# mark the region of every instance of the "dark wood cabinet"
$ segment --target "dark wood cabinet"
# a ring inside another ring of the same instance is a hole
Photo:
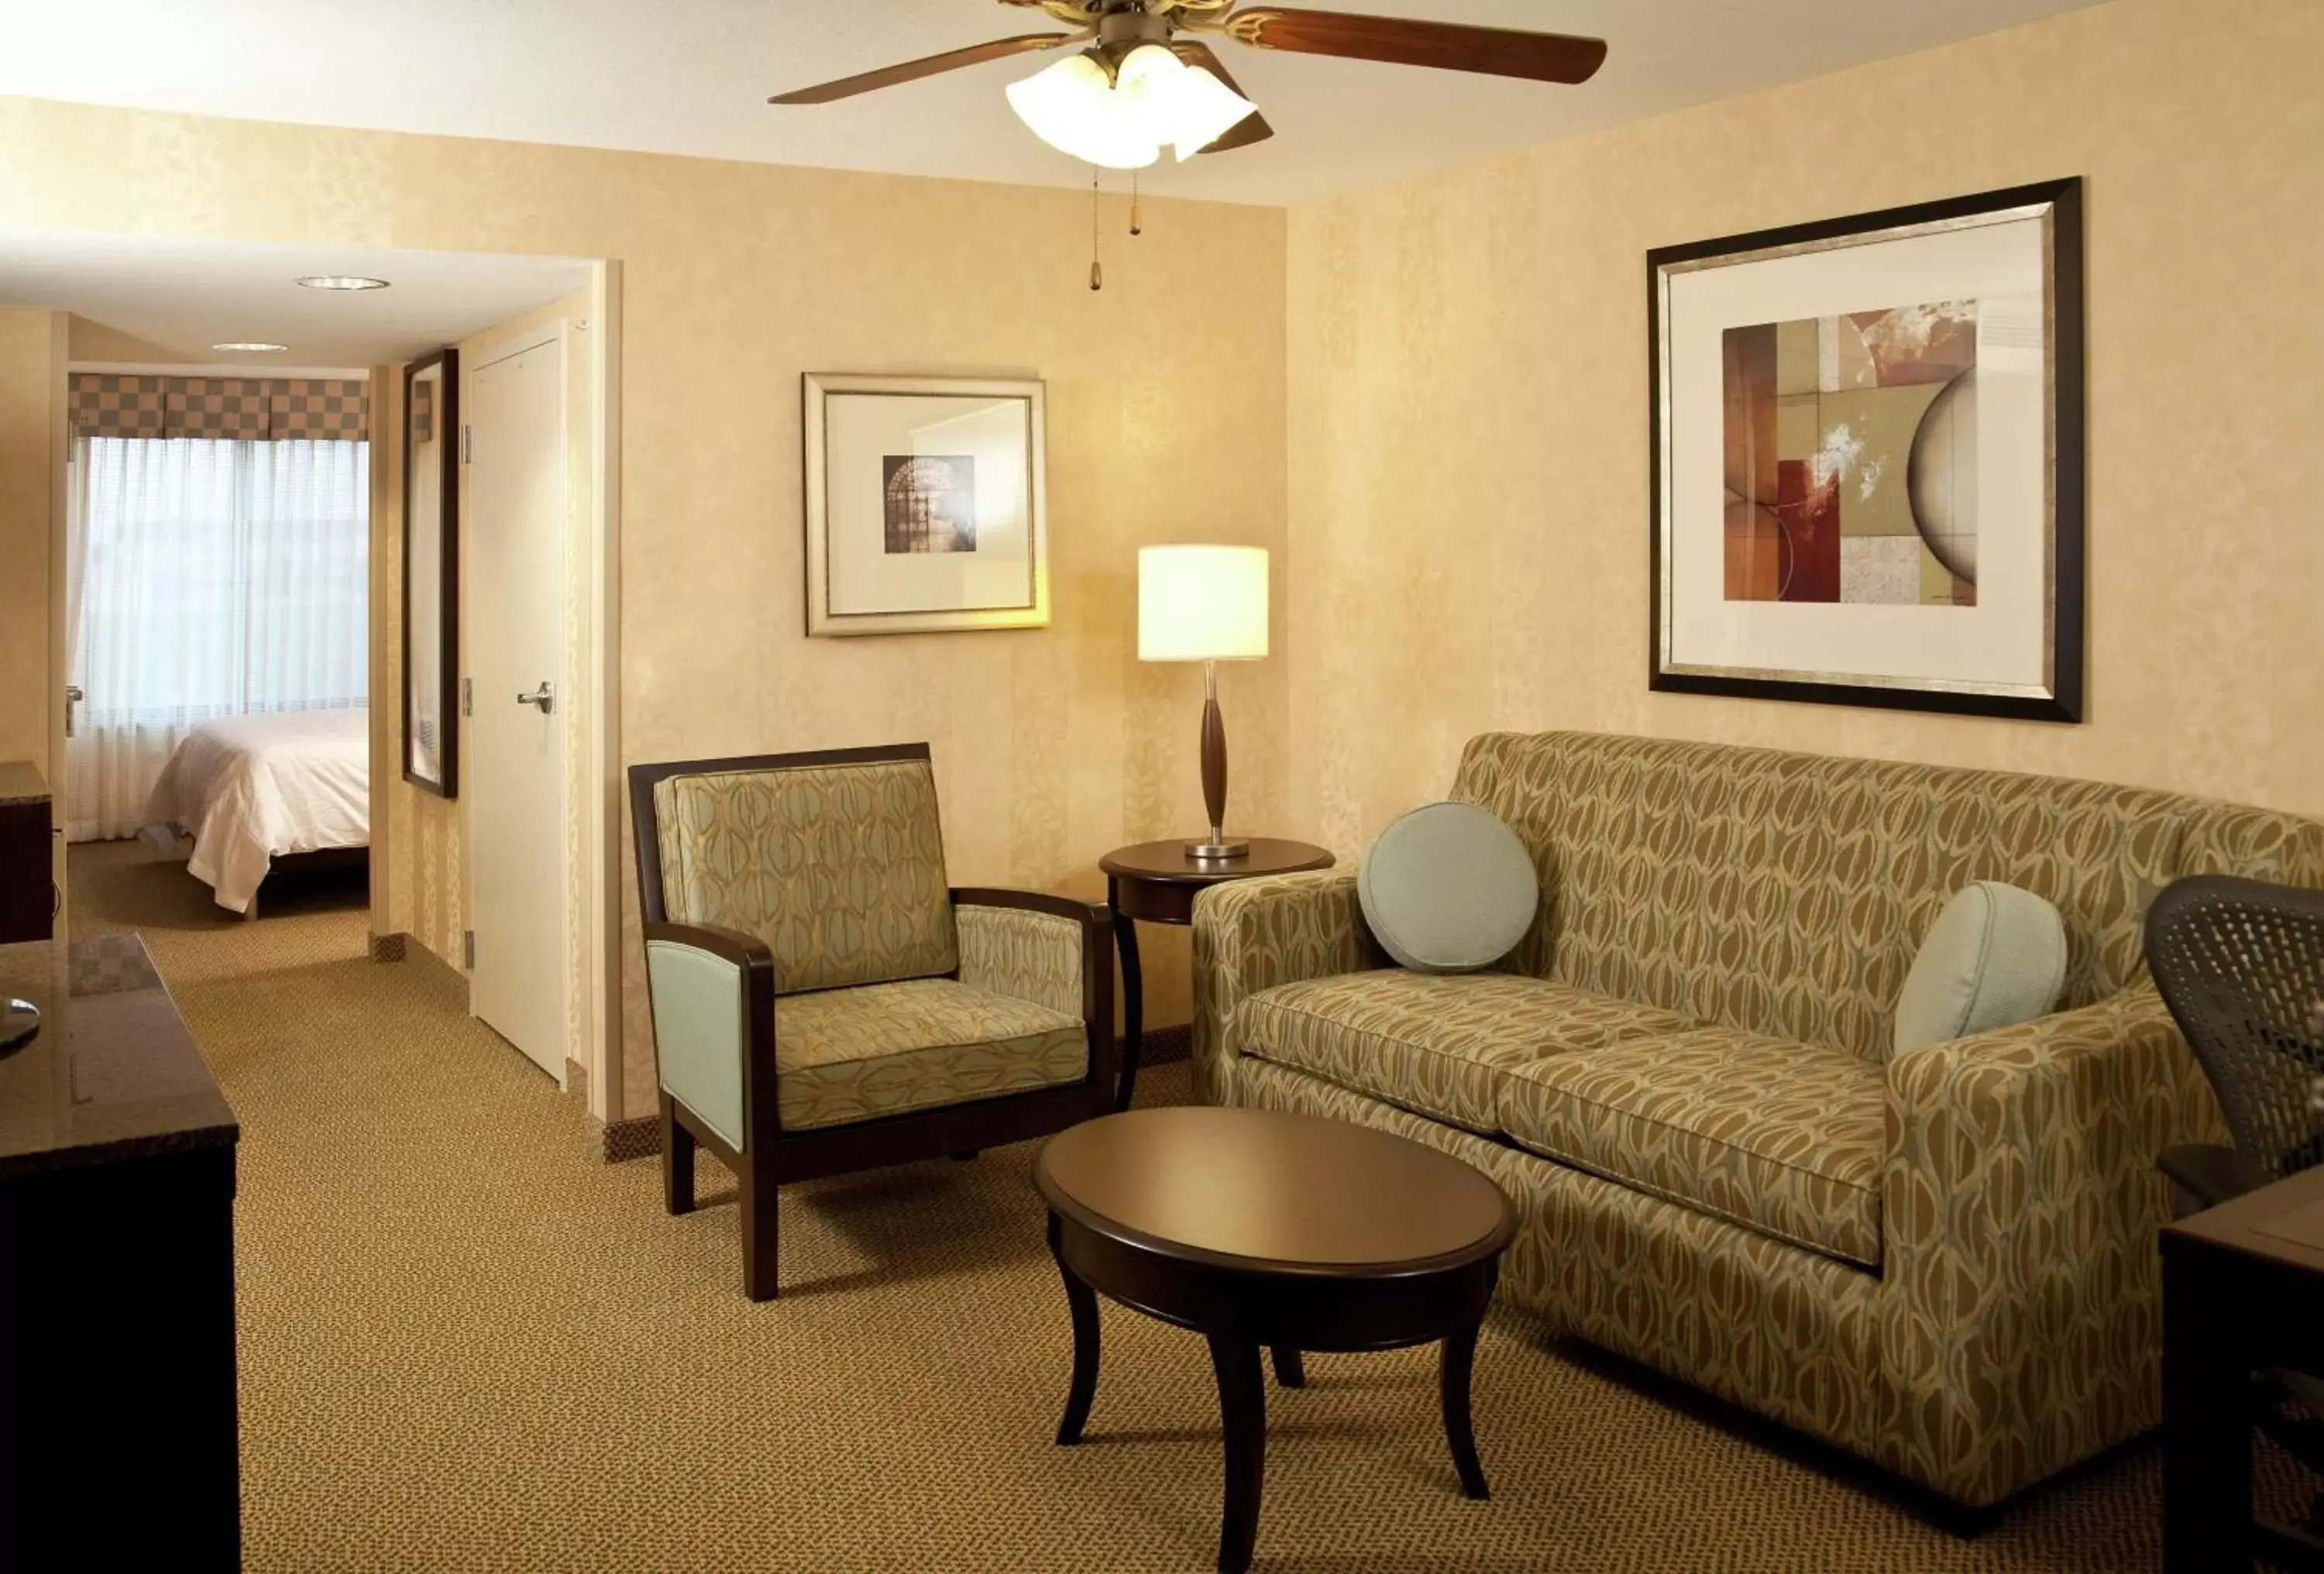
[[[57,908],[54,876],[51,791],[37,769],[26,762],[0,762],[0,945],[50,938]]]
[[[237,1124],[136,937],[116,935],[0,947],[0,994],[32,999],[42,1015],[37,1036],[0,1058],[0,1569],[237,1569],[241,1559],[233,1241]]]

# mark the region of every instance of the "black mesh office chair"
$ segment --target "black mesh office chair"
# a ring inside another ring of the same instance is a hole
[[[2169,1009],[2193,1049],[2222,1104],[2235,1146],[2188,1146],[2167,1149],[2158,1162],[2178,1188],[2178,1212],[2182,1218],[2324,1161],[2324,891],[2281,887],[2242,879],[2205,876],[2176,881],[2158,897],[2145,917],[2147,962]],[[2261,1375],[2256,1400],[2261,1428],[2317,1472],[2324,1472],[2324,1380],[2307,1373],[2278,1370]],[[2310,1511],[2313,1527],[2324,1533],[2324,1495]]]

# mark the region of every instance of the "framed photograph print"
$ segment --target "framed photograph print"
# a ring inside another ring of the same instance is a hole
[[[811,637],[1046,626],[1049,620],[1046,524],[1044,386],[1040,382],[807,374],[803,383],[807,626]]]
[[[2083,704],[2083,315],[2080,182],[2070,179],[1650,252],[1654,612],[1651,688],[2075,723]]]
[[[407,365],[404,381],[404,498],[401,622],[404,658],[402,704],[403,778],[446,799],[456,796],[458,753],[458,363],[456,351],[447,349]]]

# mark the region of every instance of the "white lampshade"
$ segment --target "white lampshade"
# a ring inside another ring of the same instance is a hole
[[[1265,548],[1214,545],[1172,545],[1140,548],[1139,557],[1139,658],[1147,661],[1239,660],[1264,658],[1268,653],[1268,554]]]
[[[1166,46],[1148,43],[1131,49],[1112,74],[1092,51],[1083,51],[1058,61],[1005,89],[1010,105],[1022,122],[1047,143],[1079,160],[1109,168],[1137,169],[1155,163],[1164,144],[1172,146],[1179,161],[1191,157],[1257,109],[1206,70],[1190,67]]]
[[[1045,143],[1082,161],[1109,168],[1135,169],[1153,164],[1160,154],[1157,142],[1145,136],[1102,64],[1086,51],[1060,60],[1030,78],[1007,86],[1006,95],[1018,117]]]
[[[1179,161],[1190,158],[1257,109],[1206,70],[1192,67],[1162,45],[1146,44],[1130,51],[1117,70],[1116,91],[1127,103],[1144,136],[1157,144],[1171,144]]]

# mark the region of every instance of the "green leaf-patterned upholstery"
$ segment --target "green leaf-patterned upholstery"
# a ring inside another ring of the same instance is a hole
[[[1076,1083],[1088,1071],[1088,1045],[1082,1018],[1038,1003],[971,988],[954,980],[933,978],[784,996],[777,1002],[775,1032],[779,1121],[786,1132],[845,1125],[918,1109],[964,1103],[1033,1088]]]
[[[1629,1038],[1668,1036],[1691,1025],[1674,1014],[1530,979],[1500,974],[1439,975],[1396,970],[1332,976],[1286,984],[1253,996],[1237,1019],[1241,1053],[1289,1065],[1468,1129],[1489,1133],[1501,1130],[1501,1100],[1507,1077],[1544,1056],[1603,1047]]]
[[[2206,1082],[2144,977],[2139,925],[2150,898],[2172,878],[2209,872],[2324,886],[2324,825],[2283,814],[2106,784],[1633,738],[1486,734],[1466,749],[1452,796],[1483,805],[1519,833],[1542,879],[1541,913],[1503,973],[1424,980],[1390,971],[1365,928],[1351,877],[1327,874],[1227,883],[1195,904],[1196,1086],[1213,1100],[1336,1115],[1404,1132],[1480,1163],[1517,1199],[1523,1221],[1503,1282],[1516,1301],[1554,1324],[1858,1452],[1965,1504],[1988,1505],[2155,1424],[2159,1412],[2159,1270],[2154,1240],[2171,1201],[2153,1160],[2168,1145],[2220,1140],[2224,1124]],[[1923,934],[1951,895],[1975,879],[2006,880],[2054,903],[2066,926],[2068,976],[2059,1013],[1883,1060],[1897,993]],[[1558,1040],[1524,991],[1533,983],[1679,1026]]]
[[[1711,1026],[1620,1042],[1592,1053],[1550,1056],[1521,1067],[1502,1084],[1499,1124],[1517,1143],[1544,1155],[1792,1243],[1870,1268],[1881,1263],[1880,1187],[1886,1150],[1884,1080],[1879,1065],[1845,1053]]]
[[[933,772],[926,759],[902,759],[672,776],[655,784],[654,803],[665,908],[671,921],[737,929],[763,940],[773,954],[779,994],[945,974],[958,965],[957,942],[948,894]]]

